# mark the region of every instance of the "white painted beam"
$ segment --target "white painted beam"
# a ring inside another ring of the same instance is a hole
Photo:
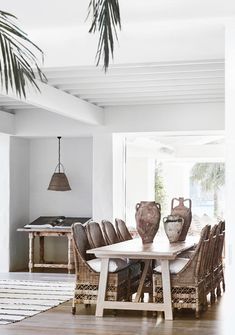
[[[224,78],[224,70],[213,71],[209,71],[205,72],[205,71],[201,72],[197,71],[193,72],[181,72],[183,71],[175,72],[163,72],[159,73],[154,71],[150,73],[142,74],[138,74],[126,75],[118,74],[104,77],[95,75],[91,76],[78,76],[75,74],[72,76],[68,76],[64,75],[59,78],[52,78],[48,77],[49,83],[52,85],[57,85],[68,83],[78,83],[76,82],[83,83],[101,83],[101,84],[105,82],[109,83],[116,82],[128,82],[132,80],[139,81],[148,81],[155,80],[153,81],[166,80],[188,80],[197,79],[199,80],[215,78]]]
[[[46,67],[45,73],[49,79],[53,79],[60,78],[62,73],[62,77],[80,78],[87,77],[87,78],[91,77],[108,78],[114,76],[118,76],[122,75],[129,76],[133,75],[140,74],[144,75],[153,73],[157,74],[161,74],[165,73],[169,74],[182,73],[196,73],[194,72],[208,73],[212,74],[220,71],[224,71],[224,63],[214,64],[197,64],[197,66],[188,65],[186,61],[183,65],[171,65],[167,63],[161,66],[156,63],[155,65],[142,65],[124,66],[119,66],[114,67],[110,66],[106,74],[99,68],[88,67],[84,67],[72,68],[68,67],[66,71],[62,71],[58,68],[53,71],[49,71]]]
[[[103,124],[104,116],[104,112],[102,108],[82,100],[67,93],[61,91],[55,88],[41,82],[37,82],[41,92],[36,91],[33,87],[29,87],[27,91],[27,95],[26,99],[19,99],[14,92],[10,91],[7,93],[2,90],[1,94],[21,102],[58,114],[77,120],[84,123],[95,125],[99,125]]]
[[[93,88],[76,88],[74,84],[74,86],[70,85],[70,89],[69,87],[59,88],[62,90],[64,89],[70,93],[75,94],[81,95],[86,94],[101,94],[105,93],[107,96],[107,93],[119,93],[134,92],[134,93],[138,91],[143,92],[157,91],[159,92],[167,90],[168,91],[177,91],[185,89],[189,90],[204,89],[224,89],[224,83],[201,83],[196,85],[190,83],[183,85],[183,84],[171,86],[161,84],[155,85],[141,85],[140,82],[138,86],[136,85],[126,85],[119,83],[119,85],[115,85],[115,87],[111,87],[108,85],[105,87],[101,87],[97,85],[97,88],[91,87]]]
[[[0,111],[0,133],[13,134],[15,133],[15,116],[12,114],[2,111]]]
[[[220,84],[224,85],[224,75],[219,77],[203,78],[193,78],[183,79],[185,78],[177,79],[160,79],[160,81],[157,77],[154,79],[144,79],[144,78],[140,81],[135,81],[135,79],[127,79],[124,76],[122,81],[117,81],[114,79],[112,83],[108,82],[83,82],[78,81],[76,78],[70,79],[69,78],[65,79],[61,77],[55,84],[58,88],[63,90],[80,89],[105,89],[110,87],[114,88],[127,87],[145,87],[152,86],[156,87],[159,86],[161,87],[166,86],[170,86],[195,85],[203,85]],[[55,85],[50,81],[50,85]]]
[[[166,97],[171,96],[176,96],[199,95],[223,95],[224,93],[223,87],[222,89],[197,89],[193,90],[184,88],[186,89],[178,90],[153,90],[145,91],[137,90],[134,92],[114,92],[116,91],[110,92],[107,96],[107,93],[91,93],[81,94],[77,93],[80,97],[81,98],[86,100],[90,100],[90,99],[95,101],[99,99],[107,100],[131,98],[135,99],[136,97],[140,98],[144,97],[145,98],[159,97],[166,96]]]

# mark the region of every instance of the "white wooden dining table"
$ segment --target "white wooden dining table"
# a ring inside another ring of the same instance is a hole
[[[103,315],[104,309],[113,309],[159,311],[163,311],[166,320],[173,320],[171,293],[170,277],[169,262],[177,257],[180,253],[189,249],[195,245],[195,238],[189,237],[183,242],[170,243],[167,239],[162,238],[158,237],[154,239],[153,243],[143,244],[141,239],[137,238],[123,242],[92,249],[88,250],[87,253],[92,254],[101,259],[101,269],[99,281],[98,295],[96,309],[96,317],[102,317]],[[140,281],[140,282],[134,302],[124,301],[109,301],[105,300],[108,275],[109,260],[112,258],[126,258],[143,260],[145,264]],[[161,265],[163,289],[163,303],[145,302],[141,302],[141,294],[144,282],[151,260],[157,260]]]

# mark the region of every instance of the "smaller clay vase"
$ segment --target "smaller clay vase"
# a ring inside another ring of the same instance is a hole
[[[170,215],[168,216],[163,218],[164,228],[166,234],[171,244],[172,243],[177,242],[182,231],[184,223],[184,219],[182,217],[175,215]]]
[[[137,230],[142,240],[143,244],[150,243],[152,243],[155,236],[159,228],[159,224],[161,216],[161,208],[160,204],[153,201],[140,201],[142,202],[136,204],[136,212],[135,216],[137,225]]]
[[[192,213],[191,211],[192,203],[191,199],[185,199],[182,197],[178,197],[180,198],[173,198],[171,204],[171,215],[178,215],[184,219],[184,223],[183,228],[179,237],[179,241],[185,241],[189,228],[191,224],[192,218]],[[174,207],[174,202],[177,201],[179,205],[175,206]],[[184,205],[187,201],[188,203],[188,207]]]

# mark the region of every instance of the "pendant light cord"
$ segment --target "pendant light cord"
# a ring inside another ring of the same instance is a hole
[[[59,172],[60,174],[60,164],[61,166],[60,159],[60,144],[61,136],[59,136],[57,137],[59,141],[58,148],[58,160]]]

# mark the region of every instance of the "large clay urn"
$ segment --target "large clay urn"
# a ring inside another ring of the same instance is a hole
[[[136,204],[136,212],[135,216],[137,225],[137,230],[142,240],[143,244],[149,243],[153,242],[153,240],[159,228],[159,224],[161,216],[161,208],[160,204],[153,201],[140,201],[142,202]]]
[[[178,197],[180,198],[173,198],[171,204],[171,215],[178,215],[184,219],[184,222],[182,230],[180,235],[178,239],[178,241],[184,241],[187,235],[189,228],[191,224],[192,219],[191,204],[191,199],[185,199],[182,197]],[[177,203],[178,201],[178,205],[174,207],[175,200]],[[188,207],[184,205],[187,203],[188,203]]]

